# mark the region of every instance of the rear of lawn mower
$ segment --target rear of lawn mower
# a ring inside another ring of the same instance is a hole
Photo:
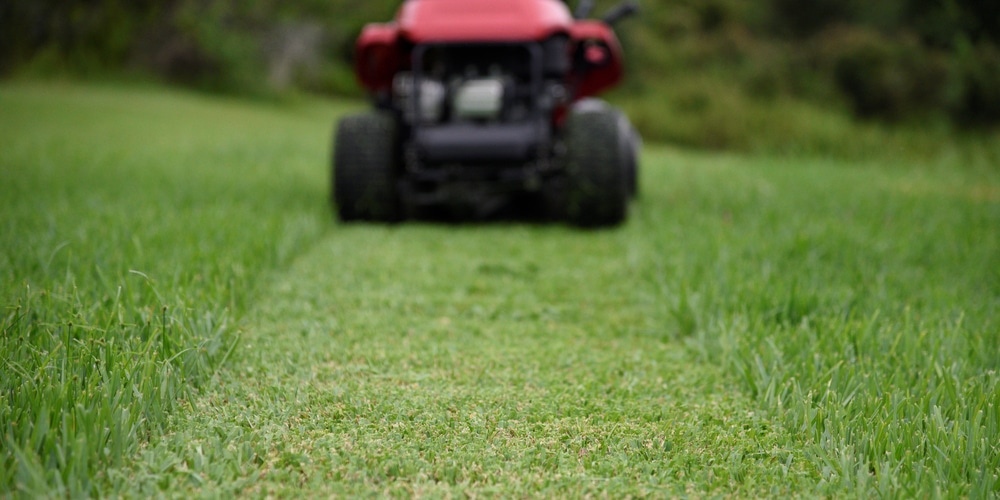
[[[357,42],[355,57],[356,76],[372,96],[374,110],[340,120],[334,138],[332,198],[341,220],[391,222],[408,218],[441,217],[476,220],[505,214],[567,221],[580,226],[614,226],[626,220],[629,202],[637,190],[637,158],[641,140],[624,113],[593,97],[617,84],[622,76],[622,52],[611,25],[638,10],[633,2],[624,2],[599,20],[587,20],[593,1],[582,0],[574,17],[564,3],[557,0],[405,0],[392,23],[366,25]]]

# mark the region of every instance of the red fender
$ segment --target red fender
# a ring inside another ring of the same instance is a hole
[[[603,91],[616,85],[623,78],[622,50],[616,36],[611,28],[599,21],[588,21],[576,21],[570,28],[570,35],[574,43],[574,65],[584,65],[577,69],[577,81],[572,82],[575,90],[574,100],[596,95]]]
[[[360,83],[371,91],[376,92],[387,90],[391,88],[393,77],[403,66],[407,62],[400,51],[399,36],[399,29],[395,22],[386,24],[368,24],[362,31],[355,45],[355,73]]]

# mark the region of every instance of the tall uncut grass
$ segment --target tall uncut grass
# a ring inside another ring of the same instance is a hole
[[[672,210],[648,214],[654,226],[668,226],[677,219],[686,223],[672,232],[650,233],[662,256],[656,274],[679,335],[706,361],[722,363],[783,431],[799,436],[822,491],[836,495],[917,498],[931,496],[994,498],[1000,493],[1000,382],[1000,184],[994,164],[949,158],[922,165],[855,165],[826,161],[790,161],[744,169],[740,160],[712,157],[699,160],[668,156],[659,161],[686,163],[669,180],[673,194]]]
[[[0,86],[0,337],[0,491],[30,495],[88,496],[95,493],[103,471],[133,455],[150,436],[160,431],[165,417],[225,362],[238,337],[237,313],[246,306],[259,276],[285,262],[320,233],[328,216],[316,166],[324,164],[331,109],[259,109],[165,92],[52,85]]]

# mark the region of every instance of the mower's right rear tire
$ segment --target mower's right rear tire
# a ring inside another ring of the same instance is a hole
[[[394,118],[387,113],[373,112],[366,114],[350,116],[341,119],[337,127],[334,142],[331,195],[340,219],[345,222],[354,221],[394,222],[399,220],[401,213],[397,185],[399,173],[398,127]]]
[[[566,124],[566,169],[567,173],[566,194],[566,212],[571,223],[583,227],[605,227],[618,225],[624,221],[627,215],[630,183],[627,151],[621,146],[624,139],[619,114],[612,109],[597,109],[587,107],[572,110]]]

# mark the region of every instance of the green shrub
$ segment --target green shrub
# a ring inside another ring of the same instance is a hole
[[[942,117],[966,127],[986,128],[1000,122],[997,48],[988,17],[997,7],[961,0],[944,9],[936,0],[818,1],[667,0],[643,3],[643,14],[616,29],[626,53],[626,81],[612,99],[627,104],[651,140],[665,139],[701,147],[749,149],[763,130],[785,130],[783,123],[813,121],[815,116],[793,120],[768,110],[769,103],[805,101],[795,109],[827,110],[831,122],[839,123],[845,113],[889,123],[925,121]],[[352,64],[354,41],[365,23],[389,21],[400,0],[297,0],[282,3],[262,0],[66,0],[59,2],[12,0],[0,3],[0,74],[98,76],[138,73],[185,86],[244,95],[269,96],[298,89],[322,94],[358,97],[364,94],[354,78]],[[309,39],[308,55],[289,55],[292,40]],[[747,125],[742,110],[770,118],[761,125]],[[595,0],[595,16],[614,6],[619,0]],[[806,138],[797,129],[790,134],[811,144],[829,142],[826,136]],[[658,116],[669,116],[669,122],[657,123]]]
[[[925,113],[929,110],[940,108],[944,99],[944,91],[948,76],[948,68],[942,59],[935,54],[921,48],[913,38],[904,36],[896,38],[891,38],[869,29],[852,27],[841,27],[824,33],[819,42],[819,55],[821,63],[830,74],[837,87],[850,102],[853,110],[859,117],[898,120]]]
[[[167,7],[160,2],[141,0],[130,2],[115,0],[41,2],[30,0],[7,0],[0,4],[0,74],[8,74],[26,65],[32,70],[43,73],[56,73],[63,72],[92,74],[123,66],[129,58],[136,36],[147,28],[149,21]]]
[[[254,93],[264,90],[266,85],[260,33],[265,29],[262,23],[251,16],[245,9],[241,9],[226,1],[187,2],[179,8],[173,20],[178,39],[188,43],[189,53],[180,55],[196,63],[191,66],[172,66],[170,70],[182,69],[168,76],[183,82],[214,90],[237,89]]]
[[[955,122],[964,126],[980,126],[1000,121],[1000,51],[992,44],[984,43],[976,47],[965,47],[960,49],[955,66],[954,82],[949,102],[949,110]]]
[[[801,37],[807,37],[820,31],[832,24],[846,21],[850,16],[850,3],[842,0],[815,0],[806,2],[799,0],[771,0],[769,8],[771,15],[771,24],[770,29],[776,32]]]

